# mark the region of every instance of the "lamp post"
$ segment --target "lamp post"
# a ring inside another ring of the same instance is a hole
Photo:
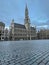
[[[28,30],[26,30],[27,32],[27,41],[28,39]]]
[[[30,28],[30,41],[31,39],[31,26]]]
[[[46,40],[47,38],[47,29],[46,31]]]

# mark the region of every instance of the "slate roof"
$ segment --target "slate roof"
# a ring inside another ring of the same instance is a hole
[[[2,22],[0,22],[0,26],[4,26],[5,28],[5,24]]]
[[[21,24],[15,23],[14,22],[14,27],[21,28],[27,29],[24,27],[26,26]]]
[[[25,25],[16,23],[14,23],[14,27],[26,29]],[[35,27],[31,27],[31,30],[35,30]]]
[[[31,30],[35,30],[36,28],[35,27],[31,27]]]

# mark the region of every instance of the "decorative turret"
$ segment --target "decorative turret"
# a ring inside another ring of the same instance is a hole
[[[14,19],[13,18],[11,24],[15,23],[14,22]]]
[[[26,4],[25,13],[25,15],[24,24],[27,30],[31,29],[30,28],[30,21],[28,13],[28,9]]]

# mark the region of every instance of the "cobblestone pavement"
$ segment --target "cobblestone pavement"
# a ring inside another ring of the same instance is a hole
[[[38,41],[34,42],[36,41],[33,41],[29,42],[31,41],[27,42],[29,41],[24,42],[20,41],[22,42],[1,42],[0,45],[0,65],[49,65],[49,42],[45,41],[46,42],[42,41]],[[44,43],[43,44],[43,42],[44,42]],[[3,43],[4,43],[4,44],[3,45]]]

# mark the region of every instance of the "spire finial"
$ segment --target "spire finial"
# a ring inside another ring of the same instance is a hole
[[[12,19],[12,23],[14,23],[14,19]]]
[[[26,5],[26,9],[28,9],[27,6],[27,2]]]
[[[25,18],[28,18],[28,9],[27,4],[26,2],[25,13]]]

